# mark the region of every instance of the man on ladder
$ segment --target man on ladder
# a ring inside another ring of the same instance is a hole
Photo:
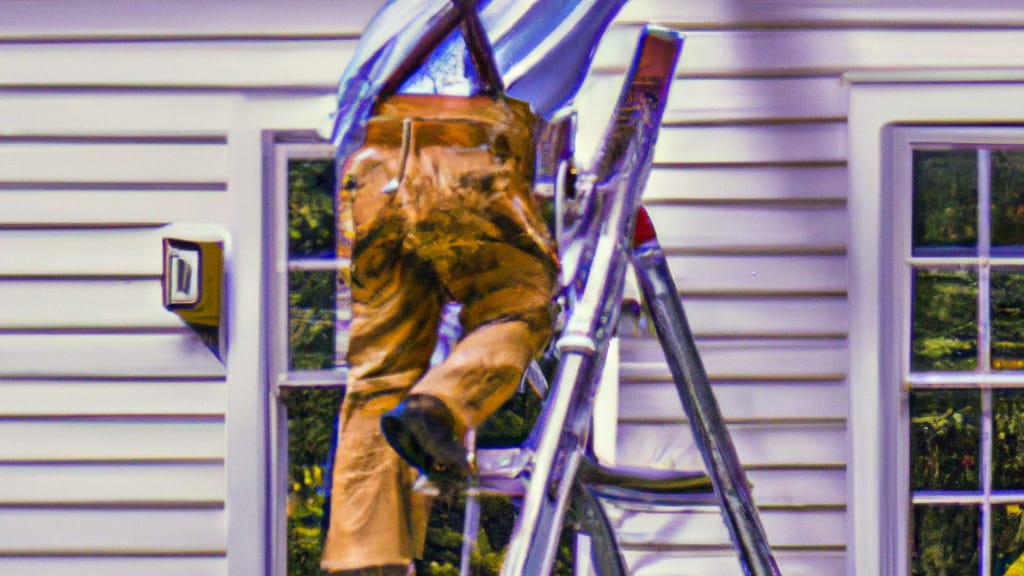
[[[403,574],[413,558],[421,555],[430,500],[411,489],[417,474],[466,477],[471,471],[462,439],[466,430],[478,427],[513,394],[527,365],[551,336],[554,317],[553,304],[559,269],[557,253],[532,192],[537,119],[528,103],[508,97],[473,1],[457,1],[446,10],[437,2],[393,2],[383,8],[364,36],[364,46],[376,47],[375,27],[393,28],[401,6],[413,13],[413,20],[438,8],[437,15],[427,20],[435,29],[401,29],[395,37],[420,34],[414,52],[397,59],[385,49],[357,54],[341,85],[342,105],[336,139],[344,165],[339,193],[339,256],[352,259],[347,275],[353,299],[348,382],[339,422],[339,438],[334,462],[330,519],[321,566],[331,574]],[[395,94],[411,72],[406,68],[435,50],[452,50],[452,41],[442,42],[457,21],[475,70],[468,71],[476,96]],[[442,308],[448,299],[460,303],[464,335],[445,361],[428,371]],[[612,12],[607,6],[592,12],[602,30]],[[395,67],[391,75],[379,72],[381,58]],[[346,93],[359,92],[360,102],[344,101]],[[363,65],[372,61],[375,77],[367,77]],[[370,117],[352,118],[353,110]],[[361,132],[361,146],[351,149]]]

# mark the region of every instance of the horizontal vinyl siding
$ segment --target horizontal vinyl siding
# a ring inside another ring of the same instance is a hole
[[[0,574],[151,574],[224,576],[226,572],[226,388],[224,367],[183,323],[161,306],[162,225],[175,222],[228,223],[226,127],[230,121],[231,101],[222,95],[63,93],[0,92],[0,329]]]
[[[151,416],[133,416],[126,418],[59,418],[17,419],[0,422],[0,431],[5,439],[0,442],[0,462],[13,462],[24,463],[40,460],[64,462],[115,461],[168,461],[221,459],[224,455],[223,418],[184,418],[168,419]]]
[[[845,205],[815,205],[803,206],[795,204],[757,205],[743,205],[738,203],[730,205],[651,205],[648,211],[659,232],[659,238],[670,254],[682,253],[689,254],[734,252],[769,254],[780,252],[795,252],[809,254],[843,251],[847,236],[847,218]]]
[[[740,86],[765,86],[764,99],[753,102],[742,96],[726,97],[723,107],[703,120],[714,119],[730,110],[750,120],[749,109],[760,110],[760,117],[793,119],[808,113],[815,118],[842,118],[834,106],[842,94],[830,82],[849,70],[1001,68],[1019,67],[1024,59],[1024,31],[1012,28],[992,29],[978,27],[914,28],[804,28],[688,30],[683,27],[687,40],[678,71],[679,78],[741,82]],[[68,88],[133,87],[190,89],[332,90],[358,42],[354,37],[272,37],[232,38],[119,39],[99,42],[83,39],[24,42],[0,42],[0,84],[9,88],[27,89],[59,86]],[[612,27],[594,61],[595,71],[606,74],[625,71],[635,46],[637,30],[632,27]],[[695,93],[713,99],[731,84],[695,84]],[[672,123],[691,119],[675,106],[667,114]],[[689,110],[709,110],[698,100],[686,105]],[[685,100],[685,92],[673,97],[673,103]],[[812,95],[820,95],[821,101],[809,102]]]
[[[226,402],[225,382],[215,379],[179,380],[175,381],[157,380],[93,380],[82,382],[55,380],[25,380],[8,379],[0,389],[0,418],[36,418],[53,416],[94,417],[112,416],[123,417],[146,415],[164,417],[214,417],[223,415]]]
[[[0,250],[5,256],[0,262],[0,278],[31,278],[49,276],[64,276],[105,278],[122,276],[159,278],[162,271],[162,240],[164,233],[158,226],[125,224],[118,209],[107,212],[106,217],[114,221],[103,224],[76,225],[90,212],[73,213],[67,217],[74,220],[68,227],[50,228],[45,220],[34,220],[29,223],[17,222],[0,234]],[[150,193],[143,208],[149,217],[162,220],[161,194]],[[18,211],[34,211],[30,203],[9,214],[3,213],[3,219],[22,220]],[[106,194],[115,195],[113,204],[118,205],[116,198],[117,192],[92,193],[91,200],[102,203]],[[184,209],[187,219],[189,214],[201,217],[193,205]],[[33,201],[46,202],[38,199],[48,194],[33,192]],[[45,254],[45,258],[40,258],[36,251]],[[86,206],[93,206],[87,199]],[[5,196],[0,190],[0,199]]]
[[[745,29],[683,30],[687,40],[678,75],[684,77],[778,77],[838,75],[850,70],[873,69],[1000,67],[1020,65],[1024,45],[1024,30],[1010,29],[944,27],[940,30],[924,28],[846,28],[812,29],[800,27],[781,27],[774,29]],[[605,41],[609,46],[594,63],[599,69],[618,70],[627,67],[635,40],[635,32],[626,28],[611,30]]]
[[[762,422],[780,418],[789,421],[830,419],[841,420],[847,413],[847,396],[845,388],[840,381],[814,381],[777,382],[719,381],[713,385],[715,396],[728,422]],[[665,386],[663,382],[639,380],[629,383],[629,394],[620,397],[620,420],[632,422],[684,422],[685,418],[675,388]],[[764,402],[760,395],[771,397],[773,402]]]
[[[630,0],[619,15],[619,21],[636,23],[653,22],[683,26],[689,29],[736,27],[744,28],[800,25],[809,28],[825,28],[857,26],[922,26],[929,27],[953,25],[999,27],[1024,25],[1024,14],[1013,0],[980,0],[972,3],[968,11],[959,0],[908,0],[895,2],[884,0],[847,0],[826,2],[808,1],[772,2],[768,1],[706,2],[699,0],[676,0],[669,2],[658,0]]]
[[[668,262],[678,289],[687,296],[756,294],[762,297],[802,294],[821,296],[843,295],[847,284],[847,265],[840,248],[832,247],[833,253],[817,253],[799,254],[789,251],[783,254],[731,254],[726,259],[717,254],[689,254],[669,255]]]
[[[718,28],[707,21],[682,31],[687,35],[644,199],[656,227],[704,363],[781,569],[788,575],[840,574],[846,567],[848,361],[846,343],[850,312],[847,302],[846,124],[840,70],[859,58],[859,43],[875,41],[878,35],[859,30],[836,30],[832,48],[816,49],[826,35],[813,30],[744,29],[724,20]],[[632,336],[622,342],[617,463],[685,471],[704,467],[656,338]],[[742,574],[718,509],[694,508],[644,512],[609,504],[608,509],[633,573],[642,576],[677,574]],[[610,89],[631,53],[632,31],[618,28],[607,40],[618,48],[600,53],[598,85]],[[664,20],[677,11],[662,4],[628,10],[622,18]]]
[[[687,546],[722,549],[728,549],[728,534],[716,507],[679,511],[675,510],[657,513],[638,513],[627,510],[620,513],[612,506],[609,516],[623,546],[629,549],[640,550],[645,548],[660,551],[666,547]],[[840,548],[845,539],[845,513],[843,509],[784,510],[762,509],[760,516],[770,541],[777,547],[791,550],[796,549],[818,550]]]
[[[908,70],[1017,69],[1024,65],[1024,52],[1010,48],[1024,43],[1024,12],[1006,2],[985,2],[967,11],[950,2],[742,3],[632,0],[618,17],[623,25],[654,21],[679,28],[687,36],[644,198],[659,234],[707,370],[783,572],[788,575],[836,574],[846,570],[848,407],[850,396],[846,337],[849,325],[846,106],[841,75],[852,70]],[[704,466],[656,340],[632,336],[623,342],[617,459],[620,464],[697,470]],[[652,513],[612,511],[633,573],[643,576],[698,573],[741,574],[717,510]],[[614,92],[635,44],[635,27],[625,25],[611,31],[597,57],[593,93]]]
[[[0,378],[26,379],[87,378],[103,379],[112,378],[125,379],[224,378],[223,367],[200,341],[186,328],[164,331],[137,331],[99,326],[88,330],[69,332],[43,329],[38,331],[24,330],[0,332]]]
[[[37,9],[38,2],[9,2],[4,7],[5,20],[0,28],[0,38],[16,39],[53,38],[140,38],[223,36],[261,37],[270,35],[301,36],[344,35],[357,37],[384,1],[370,0],[339,2],[328,0],[223,0],[216,2],[201,0],[180,0],[170,5],[160,0],[133,0],[131,11],[121,5],[99,2],[60,4],[46,10]]]
[[[817,166],[797,165],[743,164],[726,165],[720,162],[716,165],[655,166],[651,172],[644,196],[645,203],[666,203],[695,205],[708,204],[776,204],[796,201],[833,203],[845,200],[847,190],[845,167],[842,163],[831,163]]]
[[[149,507],[153,508],[188,507],[218,507],[223,505],[224,469],[220,462],[194,459],[190,461],[151,462],[95,461],[48,462],[44,465],[32,462],[14,463],[10,462],[0,466],[0,506],[20,507],[47,506],[70,508],[112,508]]]
[[[228,574],[226,563],[217,555],[184,557],[165,555],[91,557],[71,556],[52,556],[36,557],[27,555],[22,557],[4,559],[0,573],[13,575],[42,574],[49,576],[94,576],[98,575],[125,576],[144,574],[151,576],[224,576]]]
[[[168,311],[151,305],[162,300],[161,280],[157,278],[140,279],[37,279],[23,280],[9,279],[0,284],[0,324],[9,329],[86,329],[101,326],[108,329],[120,328],[131,329],[172,329],[181,326],[180,318]]]
[[[213,139],[170,138],[161,140],[108,137],[100,138],[64,138],[56,137],[0,139],[0,173],[6,186],[17,184],[40,186],[70,183],[79,185],[109,183],[121,187],[134,184],[163,187],[183,186],[198,186],[215,189],[224,185],[226,173],[226,149],[223,138]]]
[[[627,563],[637,573],[653,576],[705,576],[709,574],[740,574],[741,570],[737,556],[730,551],[704,548],[688,552],[672,551],[661,551],[655,553],[626,550],[625,555]],[[844,553],[840,551],[791,552],[784,549],[778,549],[774,555],[782,574],[842,574],[845,569]]]
[[[294,39],[268,38],[260,40],[240,39],[132,40],[101,42],[78,41],[66,42],[0,43],[0,76],[6,84],[22,88],[46,86],[87,87],[120,86],[166,88],[213,88],[306,89],[333,86],[351,57],[358,39]]]
[[[23,187],[14,184],[0,192],[0,213],[6,214],[4,221],[9,227],[31,227],[43,222],[52,225],[77,226],[116,226],[127,220],[141,227],[156,226],[167,222],[222,223],[227,219],[227,194],[210,194],[211,190],[141,190],[137,183],[130,184],[130,189],[112,189],[99,186],[84,186],[78,189],[61,183],[47,185],[45,194],[40,193],[42,186],[34,190],[18,189]],[[149,233],[156,235],[159,231],[141,229],[134,231],[141,235]],[[93,260],[110,258],[105,254],[93,253]],[[160,208],[154,209],[154,199]]]
[[[5,553],[20,556],[50,554],[55,555],[83,555],[96,556],[106,554],[113,556],[143,553],[154,555],[179,554],[183,555],[208,556],[222,552],[226,545],[225,515],[222,509],[183,509],[143,508],[127,510],[52,508],[22,508],[0,511],[0,538],[3,542]]]
[[[212,3],[201,0],[180,0],[171,6],[161,0],[134,0],[130,11],[118,5],[101,2],[60,4],[60,9],[39,10],[36,2],[7,2],[0,38],[151,37],[211,36],[320,35],[358,35],[384,0],[342,3],[325,0],[228,0]],[[619,20],[627,23],[656,22],[680,25],[689,29],[720,28],[724,25],[747,28],[798,24],[804,27],[831,27],[847,25],[932,26],[938,24],[968,26],[1024,26],[1024,16],[1014,3],[1006,0],[983,0],[972,3],[969,11],[957,0],[889,2],[879,0],[831,2],[707,2],[699,0],[630,0],[621,11]]]

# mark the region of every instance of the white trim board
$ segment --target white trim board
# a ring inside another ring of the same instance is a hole
[[[943,81],[939,75],[932,81],[907,82],[907,78],[851,75],[844,78],[848,86],[849,213],[850,231],[849,255],[850,351],[849,383],[850,395],[849,440],[851,449],[849,474],[850,514],[848,519],[849,547],[847,573],[866,576],[898,574],[900,527],[894,519],[897,458],[886,441],[895,437],[897,419],[894,386],[888,385],[898,376],[896,360],[888,351],[890,343],[882,338],[889,324],[891,299],[887,289],[892,253],[881,234],[887,222],[883,192],[886,188],[888,153],[886,128],[900,124],[947,125],[1024,124],[1024,109],[1020,104],[1024,83],[1009,81],[964,81],[970,76],[966,72],[956,81]],[[986,78],[979,72],[975,78]]]

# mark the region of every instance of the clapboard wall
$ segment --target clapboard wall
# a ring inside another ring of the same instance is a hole
[[[249,408],[265,404],[256,329],[256,353],[245,353],[246,332],[232,336],[233,364],[229,372],[161,302],[161,240],[165,224],[188,222],[221,226],[237,240],[261,229],[262,180],[258,103],[306,105],[324,100],[355,41],[351,30],[330,41],[334,67],[297,79],[292,71],[302,69],[306,39],[284,39],[258,19],[235,18],[244,6],[215,3],[114,5],[89,2],[72,4],[0,2],[0,574],[215,576],[258,573],[265,563],[266,546],[260,512],[266,509],[265,462],[251,454],[265,451],[266,417]],[[260,282],[260,245],[258,241],[235,242],[234,275]],[[258,297],[232,303],[231,315],[252,325],[262,313]],[[270,8],[254,13],[288,25],[297,23]],[[280,127],[309,130],[309,121]]]
[[[760,507],[761,518],[784,574],[839,574],[845,571],[846,527],[847,301],[845,132],[840,63],[826,71],[815,61],[816,28],[790,29],[785,21],[773,23],[771,11],[750,15],[753,21],[739,22],[723,11],[666,9],[664,3],[630,4],[621,20],[663,22],[685,31],[687,38],[645,198],[661,239],[717,398]],[[699,470],[703,466],[656,340],[633,337],[624,342],[620,397],[619,464]],[[612,510],[612,516],[635,574],[742,574],[717,508],[650,514]]]
[[[990,3],[966,10],[951,2],[804,3],[800,2],[664,2],[633,0],[619,17],[622,22],[656,21],[685,30],[687,41],[646,195],[717,396],[750,481],[767,532],[784,574],[835,574],[847,572],[847,523],[855,521],[847,499],[848,435],[846,420],[849,403],[860,383],[848,383],[847,331],[852,311],[847,304],[847,248],[853,233],[847,225],[846,112],[842,75],[852,70],[900,71],[1021,66],[1024,12],[1008,3]],[[701,464],[655,340],[638,338],[626,342],[620,403],[619,462],[637,465],[653,461],[672,468],[699,468]],[[741,574],[716,510],[696,510],[683,514],[616,513],[615,518],[632,568],[639,574]],[[624,63],[608,61],[609,74]]]
[[[40,88],[0,91],[0,439],[0,574],[223,574],[227,532],[225,526],[225,375],[223,367],[161,303],[161,225],[178,221],[227,223],[227,117],[217,121],[218,99],[176,95],[58,91]],[[23,50],[23,44],[0,43],[0,53]],[[25,60],[5,53],[1,58],[7,64]]]
[[[265,546],[246,511],[265,509],[259,446],[267,430],[261,406],[259,316],[261,251],[261,129],[315,129],[360,31],[380,2],[252,1],[33,2],[0,0],[0,574],[242,576],[261,564]],[[847,71],[1024,67],[1024,12],[1009,2],[960,3],[943,0],[904,2],[719,2],[631,0],[608,36],[582,100],[613,96],[633,48],[637,23],[653,21],[678,27],[688,35],[646,196],[704,358],[785,574],[841,574],[847,569],[847,400],[859,384],[847,382],[847,286],[847,229],[846,112],[841,76]],[[244,328],[232,334],[232,362],[226,371],[159,302],[160,226],[178,221],[222,224],[234,236],[236,284],[231,313]],[[618,463],[690,469],[701,466],[655,340],[635,336],[623,342]],[[716,511],[698,510],[669,514],[612,512],[634,574],[739,574]],[[254,121],[269,107],[316,108],[303,122]]]

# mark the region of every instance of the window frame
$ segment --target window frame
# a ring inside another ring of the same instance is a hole
[[[289,446],[287,412],[282,402],[282,390],[289,388],[341,388],[347,380],[347,370],[344,366],[333,370],[293,370],[289,368],[289,290],[288,275],[294,268],[290,266],[288,240],[288,165],[293,160],[335,160],[334,146],[312,132],[276,133],[265,151],[267,192],[265,199],[265,235],[266,267],[264,274],[267,288],[265,309],[267,332],[265,336],[268,401],[268,433],[269,439],[268,470],[269,484],[268,571],[271,576],[287,576],[287,504],[289,465]]]
[[[925,125],[941,127],[971,126],[983,131],[996,130],[1008,125],[1024,125],[1024,113],[1019,104],[1024,91],[1022,77],[998,70],[960,70],[956,71],[860,72],[844,75],[848,108],[849,257],[851,326],[849,339],[850,361],[848,388],[850,396],[848,493],[850,498],[848,520],[848,574],[903,576],[910,566],[906,561],[908,499],[906,461],[908,436],[903,441],[901,390],[906,325],[900,319],[900,308],[909,291],[895,244],[898,239],[895,230],[910,235],[910,225],[898,226],[900,214],[895,213],[899,175],[893,162],[898,130]]]
[[[911,390],[957,389],[979,391],[981,403],[979,461],[979,495],[955,494],[951,491],[947,494],[922,495],[917,502],[936,504],[972,504],[981,508],[980,567],[983,574],[991,573],[991,510],[993,504],[1020,502],[1010,491],[994,496],[991,484],[992,392],[995,388],[1010,387],[1024,389],[1024,374],[1020,371],[993,371],[988,369],[989,354],[984,345],[991,340],[991,321],[988,310],[983,315],[989,322],[978,322],[981,345],[978,349],[978,368],[972,372],[916,372],[911,369],[913,282],[914,271],[944,258],[914,256],[912,239],[913,151],[925,148],[948,149],[958,148],[975,150],[977,163],[983,155],[988,163],[985,172],[977,167],[978,203],[991,206],[991,149],[1010,145],[1024,150],[1024,127],[952,126],[895,126],[887,129],[892,142],[891,157],[892,187],[889,193],[892,216],[893,277],[895,281],[892,297],[899,301],[896,307],[900,378],[896,384],[899,391],[897,454],[897,515],[902,538],[900,552],[904,558],[910,554],[909,515],[916,500],[910,484],[911,468],[909,399]],[[992,229],[987,217],[979,228],[979,251],[975,257],[955,257],[956,261],[969,261],[981,272],[983,261],[1000,260],[1000,266],[985,265],[990,270],[1012,264],[1019,265],[1020,257],[991,255],[986,237]],[[991,277],[987,274],[979,277],[979,285],[988,284],[976,297],[979,313],[990,304]],[[909,571],[910,562],[904,560],[898,566],[900,576],[905,576]]]

